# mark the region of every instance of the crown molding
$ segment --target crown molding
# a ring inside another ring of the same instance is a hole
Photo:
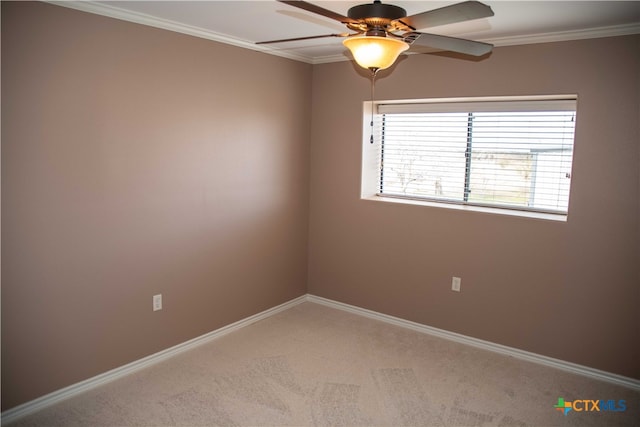
[[[312,64],[314,65],[318,64],[331,63],[337,62],[348,61],[352,60],[351,58],[343,54],[339,54],[337,55],[332,55],[317,57],[313,58]]]
[[[640,23],[633,23],[611,26],[597,27],[586,29],[571,30],[516,36],[510,36],[484,39],[479,41],[493,44],[496,46],[507,46],[531,44],[568,41],[574,40],[622,36],[636,34],[640,34]]]
[[[314,63],[313,58],[283,50],[278,50],[261,45],[257,45],[252,42],[235,38],[219,33],[199,27],[189,25],[174,21],[124,9],[109,5],[87,1],[79,1],[45,0],[46,3],[117,19],[189,35],[247,49],[283,57],[301,62],[312,64]]]
[[[640,34],[640,23],[622,24],[621,25],[598,27],[587,29],[572,30],[555,32],[533,34],[518,36],[510,36],[481,39],[476,39],[479,41],[492,44],[497,47],[533,44],[599,38]],[[310,63],[315,64],[320,64],[350,60],[344,55],[340,54],[313,58]]]
[[[209,30],[169,20],[100,3],[76,0],[69,1],[55,0],[45,0],[47,3],[135,23],[176,32],[277,56],[314,65],[319,64],[347,61],[351,59],[343,54],[314,57],[302,55],[286,50],[256,44],[252,42],[235,38]],[[478,41],[490,43],[497,47],[566,41],[640,34],[640,23],[627,24],[565,31],[480,39]]]

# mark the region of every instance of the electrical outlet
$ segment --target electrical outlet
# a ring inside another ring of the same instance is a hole
[[[452,279],[452,283],[451,287],[452,291],[460,292],[461,290],[461,278],[457,277],[453,277]]]
[[[160,294],[153,296],[153,311],[157,311],[162,309],[162,295]]]

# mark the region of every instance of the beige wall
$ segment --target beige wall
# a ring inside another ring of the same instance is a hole
[[[561,223],[421,207],[384,204],[359,200],[362,101],[369,99],[369,82],[348,62],[312,66],[208,41],[44,4],[2,2],[2,409],[7,408],[166,348],[301,295],[305,291],[459,333],[639,378],[640,226],[638,37],[498,48],[489,59],[476,62],[431,55],[404,57],[391,73],[383,73],[377,87],[378,99],[436,97],[577,93],[579,108],[572,196],[568,223]],[[165,309],[151,312],[151,295],[163,293]],[[449,291],[452,275],[462,276],[462,293]]]
[[[306,286],[311,66],[210,41],[40,3],[2,2],[2,408],[5,409],[200,335],[304,294]],[[164,310],[152,313],[152,294],[163,293]]]
[[[436,55],[415,55],[406,58],[377,82],[377,99],[507,95],[579,94],[572,189],[568,222],[563,223],[434,208],[381,203],[359,200],[362,102],[369,98],[369,80],[355,72],[350,62],[314,66],[312,127],[309,292],[443,329],[640,379],[640,333],[639,162],[640,158],[639,111],[639,36],[497,48],[488,60],[473,62]],[[451,292],[451,276],[462,277],[462,293]]]

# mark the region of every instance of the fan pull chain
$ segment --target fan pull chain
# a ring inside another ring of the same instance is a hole
[[[370,125],[371,129],[370,142],[372,145],[374,142],[374,111],[375,89],[375,78],[378,70],[376,69],[371,69],[371,118]]]

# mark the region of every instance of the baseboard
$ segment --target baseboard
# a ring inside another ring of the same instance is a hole
[[[49,406],[130,374],[206,343],[210,341],[240,329],[258,321],[274,315],[301,303],[306,301],[308,296],[304,295],[274,307],[208,333],[146,357],[104,373],[53,392],[0,413],[0,419],[3,424],[9,423],[25,416],[29,415]]]
[[[521,350],[447,331],[325,298],[307,294],[185,342],[112,370],[48,394],[0,413],[1,422],[6,424],[104,384],[130,374],[235,331],[304,302],[310,302],[323,305],[416,331],[532,362],[640,391],[640,381],[627,377]]]
[[[640,381],[635,379],[604,371],[518,349],[482,340],[432,327],[347,304],[325,298],[307,294],[306,299],[307,301],[323,305],[409,329],[468,345],[539,364],[577,374],[594,379],[601,380],[621,386],[640,391]]]

